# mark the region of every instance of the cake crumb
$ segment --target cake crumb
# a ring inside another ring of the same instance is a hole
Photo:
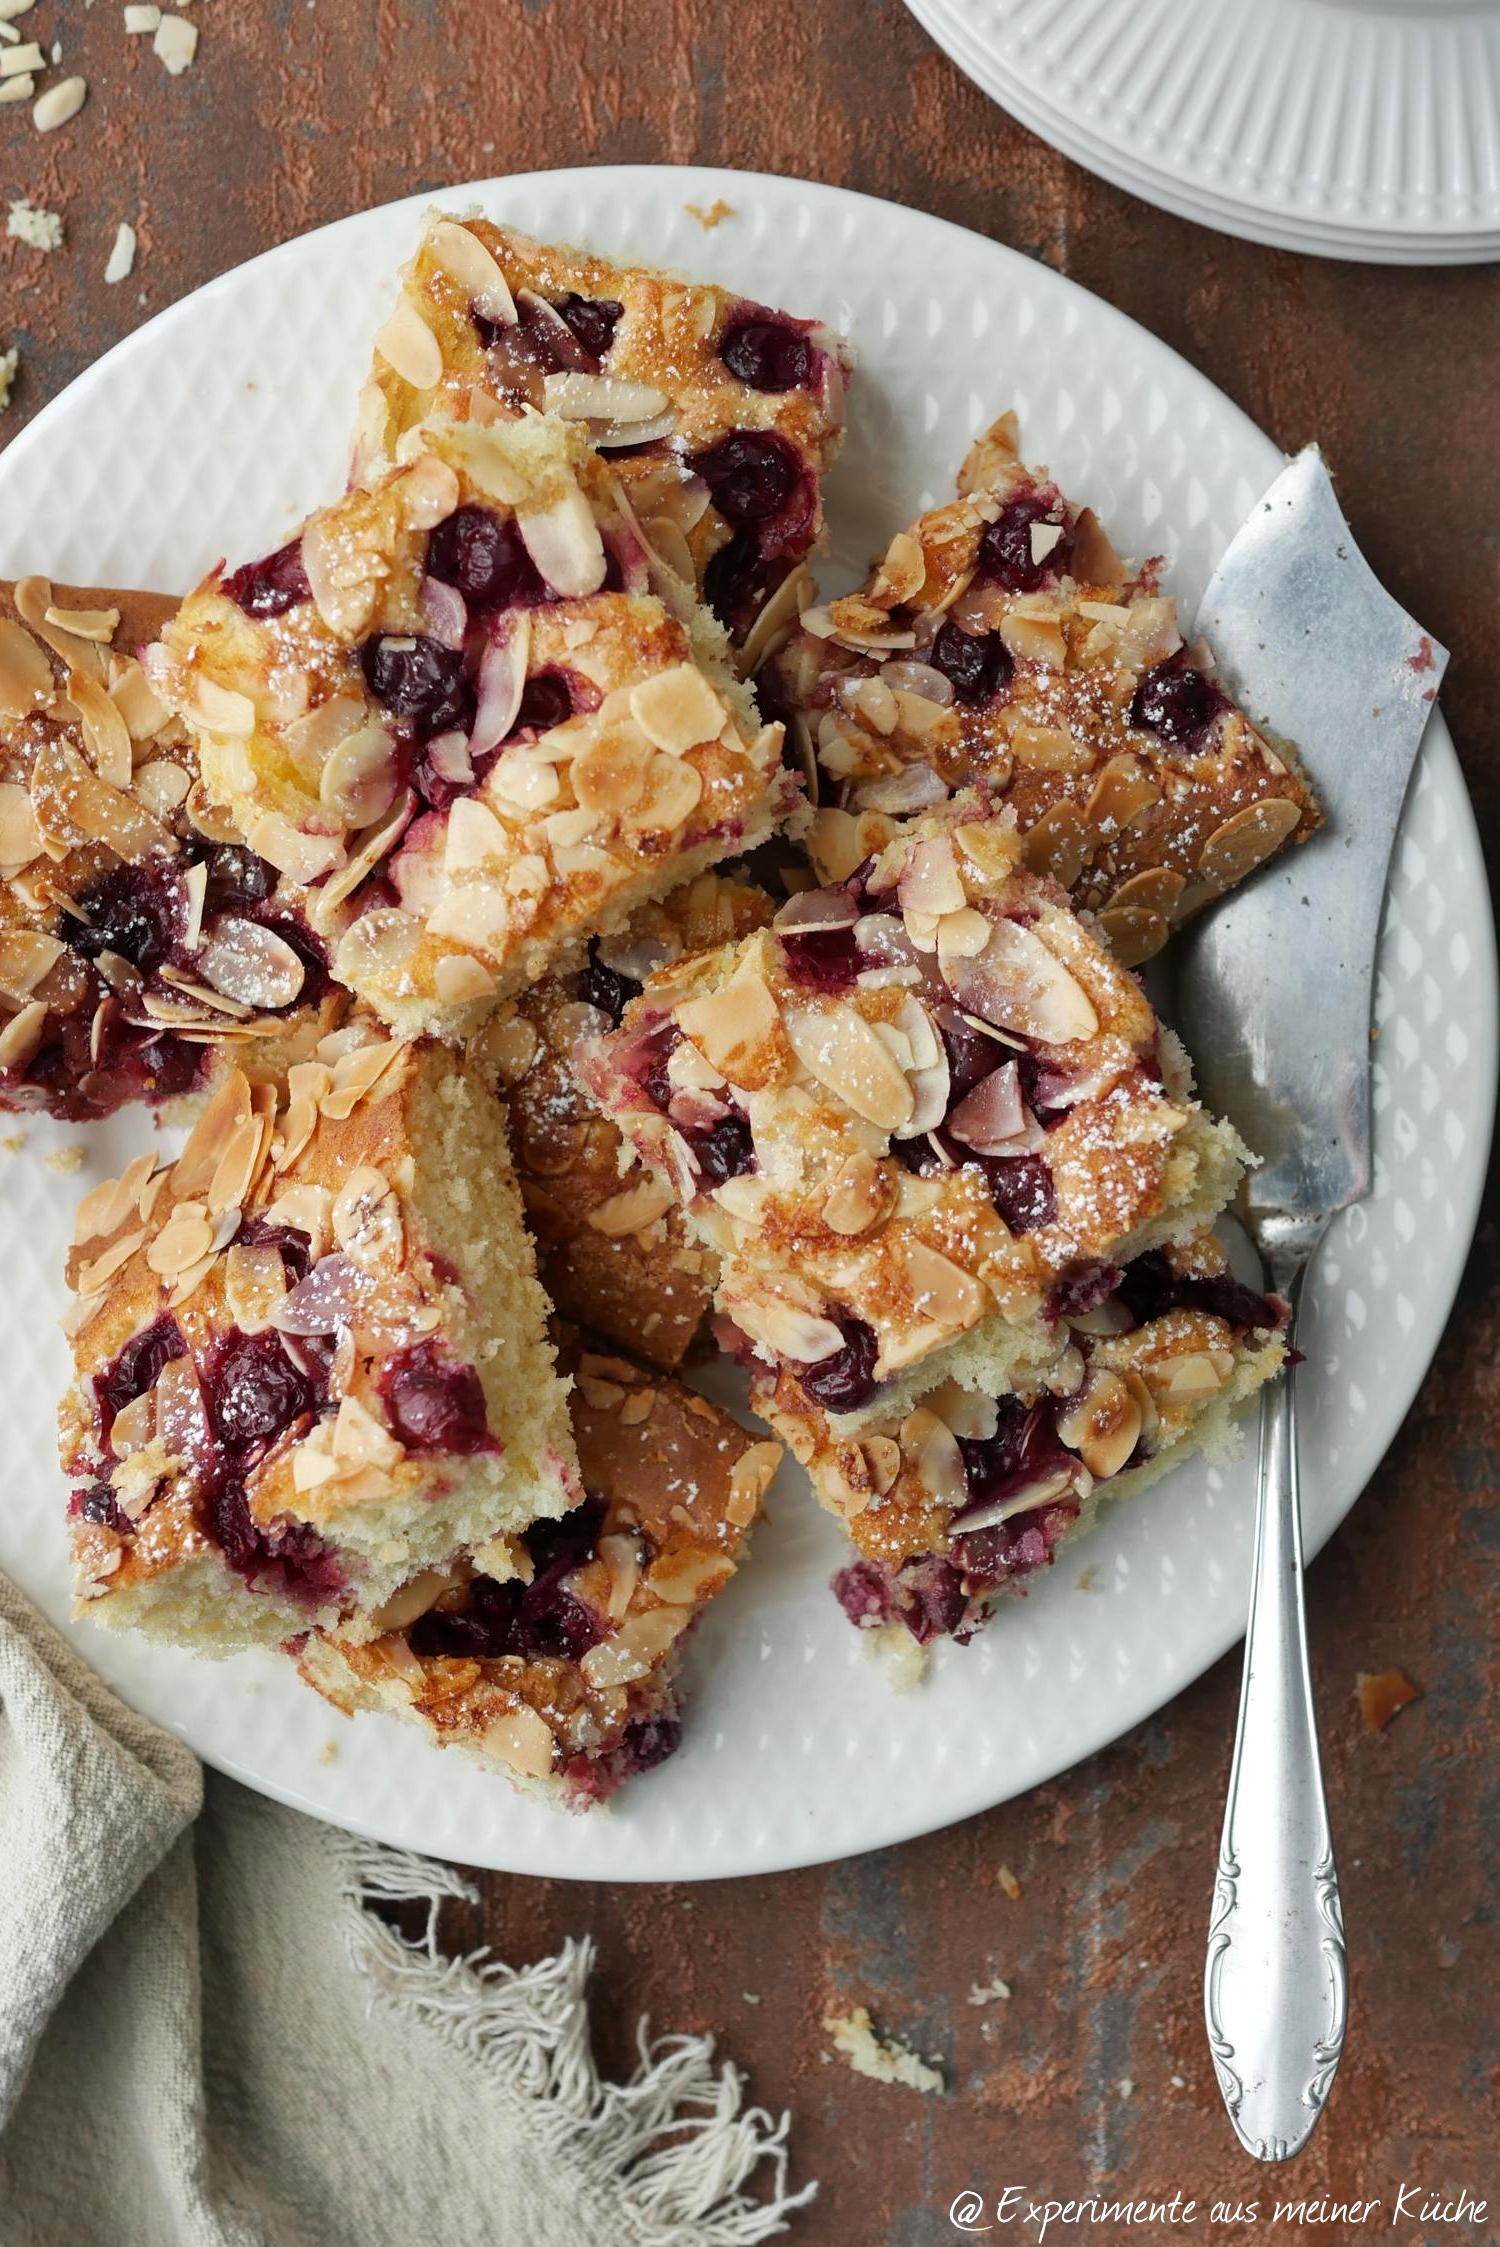
[[[62,216],[48,208],[33,206],[26,198],[10,201],[6,231],[7,235],[38,251],[47,253],[62,247],[64,237]]]
[[[877,2082],[899,2084],[926,2094],[941,2093],[947,2088],[941,2068],[927,2062],[909,2046],[893,2036],[882,2036],[875,2031],[867,2008],[858,2005],[847,2014],[825,2016],[823,2025],[832,2037],[836,2051],[844,2056],[853,2071]]]
[[[705,231],[713,231],[726,219],[735,215],[734,207],[721,198],[717,198],[706,209],[690,201],[684,206],[688,214],[695,218]]]
[[[137,239],[134,228],[127,222],[121,221],[118,225],[103,275],[106,284],[115,284],[129,277],[134,267]]]
[[[1134,2088],[1133,2079],[1126,2077],[1119,2080],[1118,2087],[1119,2096],[1122,2101],[1129,2100],[1133,2094]]]
[[[338,1743],[332,1738],[328,1738],[323,1744],[319,1752],[319,1763],[325,1766],[331,1764],[336,1758],[338,1751]]]
[[[55,1149],[42,1156],[46,1167],[61,1175],[74,1175],[82,1169],[86,1151],[81,1143],[69,1143]]]
[[[20,356],[18,347],[13,346],[7,350],[0,350],[0,411],[4,411],[9,404],[15,375],[17,371]]]
[[[914,1690],[924,1682],[930,1665],[930,1650],[918,1642],[900,1621],[891,1621],[861,1632],[864,1654],[879,1659],[884,1666],[886,1682],[894,1692],[904,1693]]]
[[[1021,1884],[1009,1866],[1001,1865],[996,1872],[997,1883],[1011,1901],[1018,1901],[1022,1893]]]
[[[24,1135],[20,1133],[13,1133],[0,1140],[0,1150],[12,1155],[19,1154],[25,1146],[25,1140]]]
[[[1080,1573],[1076,1583],[1076,1590],[1087,1593],[1098,1593],[1102,1588],[1099,1581],[1099,1569],[1097,1564],[1091,1564]]]
[[[753,2006],[757,2006],[762,2002],[760,1994],[742,1991],[742,2001]]]
[[[1365,1726],[1371,1732],[1383,1731],[1402,1708],[1421,1697],[1419,1690],[1399,1668],[1393,1668],[1381,1673],[1356,1673],[1356,1690]]]
[[[971,2007],[984,2007],[997,2000],[1007,2000],[1012,1996],[1011,1986],[997,1974],[986,1984],[973,1983],[968,1993],[967,2002]]]

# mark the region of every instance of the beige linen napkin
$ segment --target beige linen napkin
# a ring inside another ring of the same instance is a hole
[[[7,2247],[361,2247],[429,2240],[450,2247],[750,2247],[780,2232],[813,2190],[787,2191],[786,2121],[743,2106],[741,2081],[702,2038],[641,2039],[641,2065],[627,2084],[602,2083],[591,2056],[585,1987],[592,1953],[585,1941],[518,1973],[484,1956],[445,1960],[432,1937],[439,1899],[470,1892],[449,1868],[338,1833],[202,1771],[189,1750],[123,1706],[5,1580],[0,1577],[0,2242]],[[365,1907],[376,1898],[419,1898],[430,1906],[427,1939],[408,1944]]]

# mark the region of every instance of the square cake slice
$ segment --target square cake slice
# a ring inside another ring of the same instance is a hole
[[[820,1503],[845,1523],[857,1556],[833,1581],[848,1618],[865,1630],[896,1623],[922,1644],[942,1634],[966,1641],[1003,1592],[1020,1589],[1094,1522],[1103,1501],[1130,1496],[1192,1455],[1222,1456],[1234,1440],[1230,1416],[1283,1364],[1285,1304],[1237,1282],[1212,1232],[1193,1239],[1063,1281],[1049,1302],[1050,1330],[1033,1362],[1014,1366],[1009,1388],[989,1396],[947,1381],[906,1411],[871,1423],[855,1435],[842,1435],[793,1379],[766,1374],[752,1382],[752,1400],[808,1471]]]
[[[642,533],[667,564],[694,582],[752,661],[775,617],[757,634],[756,619],[822,536],[821,484],[842,438],[849,346],[829,330],[719,289],[637,266],[618,266],[573,247],[541,244],[485,218],[431,215],[394,311],[376,338],[374,369],[361,401],[355,480],[372,482],[396,456],[406,432],[436,411],[464,421],[532,407],[576,423],[610,459]],[[791,588],[775,609],[796,614]]]
[[[682,1731],[676,1675],[693,1625],[734,1574],[781,1446],[747,1432],[720,1409],[677,1383],[572,1336],[565,1341],[560,1363],[574,1374],[572,1421],[586,1497],[567,1517],[535,1526],[474,1563],[416,1581],[388,1609],[384,1634],[360,1645],[317,1631],[296,1649],[304,1677],[341,1709],[384,1709],[423,1726],[437,1745],[464,1747],[525,1788],[574,1809],[587,1809],[674,1752]]]
[[[1055,882],[1021,868],[1014,823],[963,803],[919,822],[844,885],[794,896],[769,929],[655,976],[616,1030],[580,1048],[583,1079],[651,1168],[671,1182],[694,1228],[722,1259],[718,1307],[741,1345],[847,1424],[909,1404],[947,1374],[1001,1390],[1012,1357],[1034,1347],[1048,1293],[1071,1273],[1189,1236],[1222,1208],[1240,1178],[1245,1152],[1232,1128],[1209,1119],[1191,1100],[1186,1062],[1136,983],[1076,918]]]
[[[591,940],[587,962],[579,971],[546,977],[478,1033],[473,1052],[493,1074],[507,1107],[512,1155],[545,1290],[562,1316],[670,1370],[680,1365],[699,1339],[711,1309],[718,1263],[706,1246],[690,1238],[670,1187],[652,1178],[622,1178],[622,1140],[616,1127],[582,1090],[573,1071],[572,1051],[580,1038],[618,1025],[625,1006],[659,965],[734,940],[771,919],[772,902],[760,889],[708,873],[636,914],[618,937]]]
[[[530,414],[490,425],[436,421],[406,433],[403,466],[312,517],[288,548],[191,594],[153,652],[153,677],[198,740],[205,776],[265,858],[316,889],[314,915],[349,920],[333,955],[336,975],[402,1034],[468,1035],[496,1004],[697,871],[766,839],[797,798],[799,785],[780,763],[781,727],[761,727],[748,691],[729,670],[723,633],[679,580],[651,567],[605,467],[578,432]]]
[[[975,783],[1012,809],[1026,840],[1026,864],[1053,876],[1091,909],[1119,958],[1136,965],[1160,949],[1173,928],[1321,821],[1312,793],[1285,745],[1274,746],[1222,690],[1206,647],[1185,645],[1173,602],[1157,591],[1154,564],[1133,572],[1120,562],[1093,516],[1016,458],[1014,418],[1007,415],[968,455],[957,501],[928,512],[895,538],[862,592],[808,611],[775,662],[765,708],[794,710],[820,798],[809,841],[821,877],[842,878],[889,835],[894,821]]]
[[[216,1048],[255,1053],[259,1067],[283,1064],[332,1026],[343,1006],[327,972],[324,942],[307,923],[306,893],[256,856],[205,793],[188,733],[156,697],[137,658],[176,604],[152,593],[54,586],[36,575],[0,586],[0,1110],[39,1111],[70,1120],[97,1118],[137,1099],[160,1103],[203,1089]]]
[[[76,1377],[60,1414],[76,1587],[88,1613],[213,1655],[325,1623],[359,1637],[413,1574],[447,1567],[578,1502],[577,1460],[504,1136],[503,1113],[482,1076],[439,1045],[399,1045],[359,1021],[334,1034],[278,1088],[229,1070],[174,1164],[144,1156],[80,1204],[69,1268]]]

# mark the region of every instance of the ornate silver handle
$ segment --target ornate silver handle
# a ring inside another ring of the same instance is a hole
[[[1229,2117],[1243,2146],[1263,2161],[1282,2161],[1298,2153],[1317,2123],[1338,2066],[1347,2022],[1347,1963],[1338,1885],[1319,1758],[1306,1646],[1294,1370],[1263,1393],[1256,1540],[1239,1718],[1225,1815],[1205,1970],[1205,2016],[1214,2065]],[[1294,1261],[1271,1256],[1274,1276],[1292,1299],[1291,1343],[1306,1260],[1306,1249]]]

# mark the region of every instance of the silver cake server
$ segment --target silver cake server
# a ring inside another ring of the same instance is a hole
[[[1375,956],[1389,863],[1404,795],[1448,655],[1382,589],[1353,542],[1319,452],[1309,447],[1283,470],[1232,543],[1210,585],[1197,619],[1227,682],[1251,715],[1298,744],[1326,815],[1326,828],[1245,884],[1187,935],[1178,956],[1176,1014],[1207,1106],[1231,1118],[1263,1162],[1250,1178],[1245,1216],[1274,1287],[1290,1301],[1292,1346],[1305,1274],[1333,1216],[1367,1193],[1371,1179],[1371,1020]],[[1303,1603],[1295,1374],[1263,1392],[1256,1535],[1240,1709],[1208,1943],[1204,2012],[1219,2086],[1239,2140],[1263,2161],[1294,2156],[1315,2128],[1339,2062],[1347,2017],[1346,1949],[1310,1690]]]

